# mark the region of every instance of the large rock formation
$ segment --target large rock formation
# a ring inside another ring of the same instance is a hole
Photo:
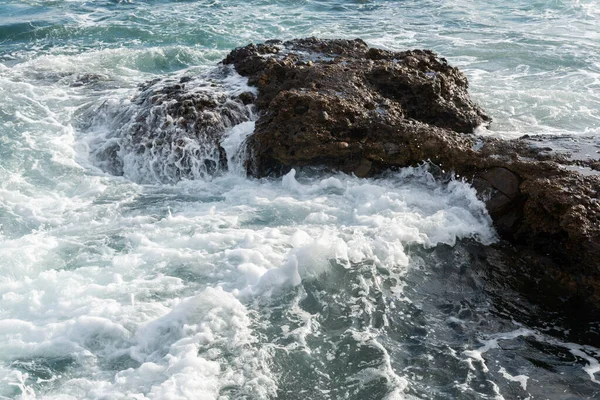
[[[249,144],[251,155],[249,169],[253,175],[279,174],[294,166],[319,164],[363,176],[368,176],[393,166],[403,166],[428,159],[432,148],[442,164],[454,152],[438,152],[441,145],[471,147],[473,138],[445,134],[450,131],[468,133],[490,119],[468,97],[466,76],[430,51],[411,51],[396,53],[370,48],[360,40],[336,40],[324,41],[312,38],[283,43],[274,41],[234,50],[225,60],[225,64],[233,64],[239,73],[250,78],[248,84],[258,86],[259,94],[256,104],[262,113]]]
[[[311,38],[286,42],[274,41],[234,49],[225,60],[259,90],[255,103],[260,113],[255,132],[248,140],[248,173],[255,176],[281,175],[294,167],[319,165],[364,177],[372,176],[390,168],[403,167],[429,161],[442,171],[451,172],[470,181],[484,199],[499,233],[517,247],[518,262],[527,264],[531,272],[559,281],[568,293],[579,295],[586,302],[600,307],[600,176],[591,169],[589,174],[578,173],[571,166],[582,161],[570,160],[565,154],[554,154],[530,140],[505,141],[474,135],[474,128],[491,120],[469,99],[467,79],[461,72],[430,51],[417,50],[394,52],[370,48],[361,40],[322,40]],[[584,161],[588,167],[598,168],[598,161]]]

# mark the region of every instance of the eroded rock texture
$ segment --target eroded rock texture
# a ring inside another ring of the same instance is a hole
[[[469,98],[467,79],[460,71],[432,52],[425,50],[394,52],[370,48],[361,40],[323,40],[309,38],[286,42],[276,41],[235,49],[223,62],[232,65],[258,89],[256,105],[260,113],[255,132],[248,140],[248,173],[255,176],[281,175],[294,167],[319,165],[364,177],[372,176],[390,168],[406,167],[428,161],[445,171],[451,171],[472,182],[486,203],[499,233],[517,247],[520,260],[529,266],[530,273],[552,277],[571,293],[584,298],[584,302],[600,306],[600,177],[596,174],[580,174],[568,166],[577,163],[564,154],[554,154],[528,140],[505,141],[474,135],[476,126],[490,122],[490,118]]]
[[[283,43],[274,41],[234,50],[224,62],[235,66],[239,73],[249,78],[249,84],[259,87],[259,95],[256,104],[263,113],[249,142],[252,155],[249,167],[251,173],[260,176],[285,172],[289,167],[318,164],[367,177],[392,166],[401,166],[426,159],[428,149],[443,146],[472,146],[473,138],[445,135],[443,128],[457,132],[468,133],[490,119],[469,98],[467,91],[468,84],[464,75],[431,52],[418,50],[396,53],[370,48],[362,41],[331,40],[325,41],[312,38]],[[444,153],[438,155],[443,163]]]

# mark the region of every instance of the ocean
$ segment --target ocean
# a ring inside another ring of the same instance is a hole
[[[586,343],[562,317],[528,301],[472,259],[474,252],[499,240],[483,204],[469,184],[459,179],[439,182],[425,164],[368,179],[311,169],[293,170],[282,178],[246,178],[239,151],[254,128],[252,118],[226,131],[222,142],[230,162],[228,172],[181,175],[159,167],[165,155],[125,153],[119,174],[96,155],[115,141],[126,140],[128,119],[144,111],[133,99],[144,82],[210,75],[231,49],[253,42],[314,36],[325,38],[362,38],[371,46],[394,50],[430,48],[468,75],[471,96],[494,120],[477,133],[509,139],[527,135],[563,136],[574,142],[585,139],[591,152],[600,148],[600,4],[595,0],[546,1],[312,0],[80,1],[0,0],[0,399],[532,399],[600,399],[600,349]],[[222,90],[253,90],[242,77],[234,75]],[[593,333],[599,326],[578,327]]]

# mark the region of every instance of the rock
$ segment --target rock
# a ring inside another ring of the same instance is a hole
[[[256,97],[253,92],[245,91],[247,92],[243,92],[238,96],[238,100],[239,98],[245,106],[246,105],[254,103]]]
[[[496,167],[481,174],[481,178],[489,182],[491,186],[510,199],[515,199],[519,194],[520,179],[517,175],[505,168],[500,167]]]
[[[521,203],[525,200],[520,191],[520,177],[516,174],[505,168],[499,167],[495,167],[488,170],[484,170],[477,173],[473,179],[472,184],[478,192],[481,198],[485,201],[488,212],[494,221],[497,230],[504,236],[508,236],[515,233],[522,218]]]
[[[397,53],[370,48],[362,40],[322,40],[310,38],[285,42],[273,41],[233,50],[223,62],[234,65],[238,72],[249,78],[249,84],[257,86],[260,92],[255,104],[262,111],[255,132],[247,144],[252,155],[248,168],[253,175],[262,176],[285,173],[290,167],[319,164],[359,175],[365,175],[367,160],[372,165],[367,169],[371,175],[393,166],[402,166],[421,162],[429,152],[450,144],[462,146],[467,150],[475,140],[456,133],[470,133],[478,126],[491,120],[470,99],[467,92],[468,82],[463,74],[430,51],[416,50]],[[447,161],[445,155],[440,152],[433,157],[440,163]],[[341,151],[338,142],[344,142],[349,145]]]
[[[234,73],[230,67],[221,67],[205,77],[189,77],[158,79],[141,85],[140,90],[132,100],[118,105],[116,109],[93,109],[88,114],[92,120],[98,115],[109,115],[108,120],[100,123],[102,127],[109,126],[105,144],[94,151],[93,155],[98,165],[104,170],[115,175],[126,175],[137,182],[157,182],[174,183],[182,179],[205,179],[227,169],[227,157],[219,142],[226,130],[237,124],[249,120],[251,116],[251,104],[256,98],[252,92],[228,87],[228,80]]]
[[[324,40],[309,38],[285,42],[270,41],[233,50],[223,62],[233,66],[259,90],[255,103],[259,111],[255,132],[248,140],[248,174],[259,177],[284,174],[294,167],[318,165],[363,177],[373,176],[385,170],[430,162],[445,171],[452,171],[471,182],[485,201],[498,232],[516,248],[518,253],[531,258],[526,262],[535,272],[549,276],[573,294],[585,294],[586,301],[600,309],[600,176],[593,171],[598,160],[576,161],[563,152],[552,152],[527,138],[511,141],[476,136],[473,131],[480,125],[490,123],[490,118],[469,98],[467,78],[458,70],[429,50],[414,50],[395,52],[370,48],[361,40]],[[584,175],[577,172],[574,166],[584,166],[593,172]]]

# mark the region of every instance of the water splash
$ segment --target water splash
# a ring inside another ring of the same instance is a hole
[[[228,162],[233,160],[237,152],[233,147],[232,137],[238,137],[235,130],[226,145],[232,154],[229,158],[221,143],[226,134],[236,126],[254,118],[251,102],[254,90],[246,85],[246,79],[241,77],[229,67],[220,67],[203,76],[193,76],[185,75],[153,80],[140,86],[139,92],[130,99],[104,99],[101,104],[87,109],[81,118],[84,122],[89,149],[94,163],[104,171],[117,176],[124,176],[138,183],[175,183],[181,180],[208,179],[227,170]]]

